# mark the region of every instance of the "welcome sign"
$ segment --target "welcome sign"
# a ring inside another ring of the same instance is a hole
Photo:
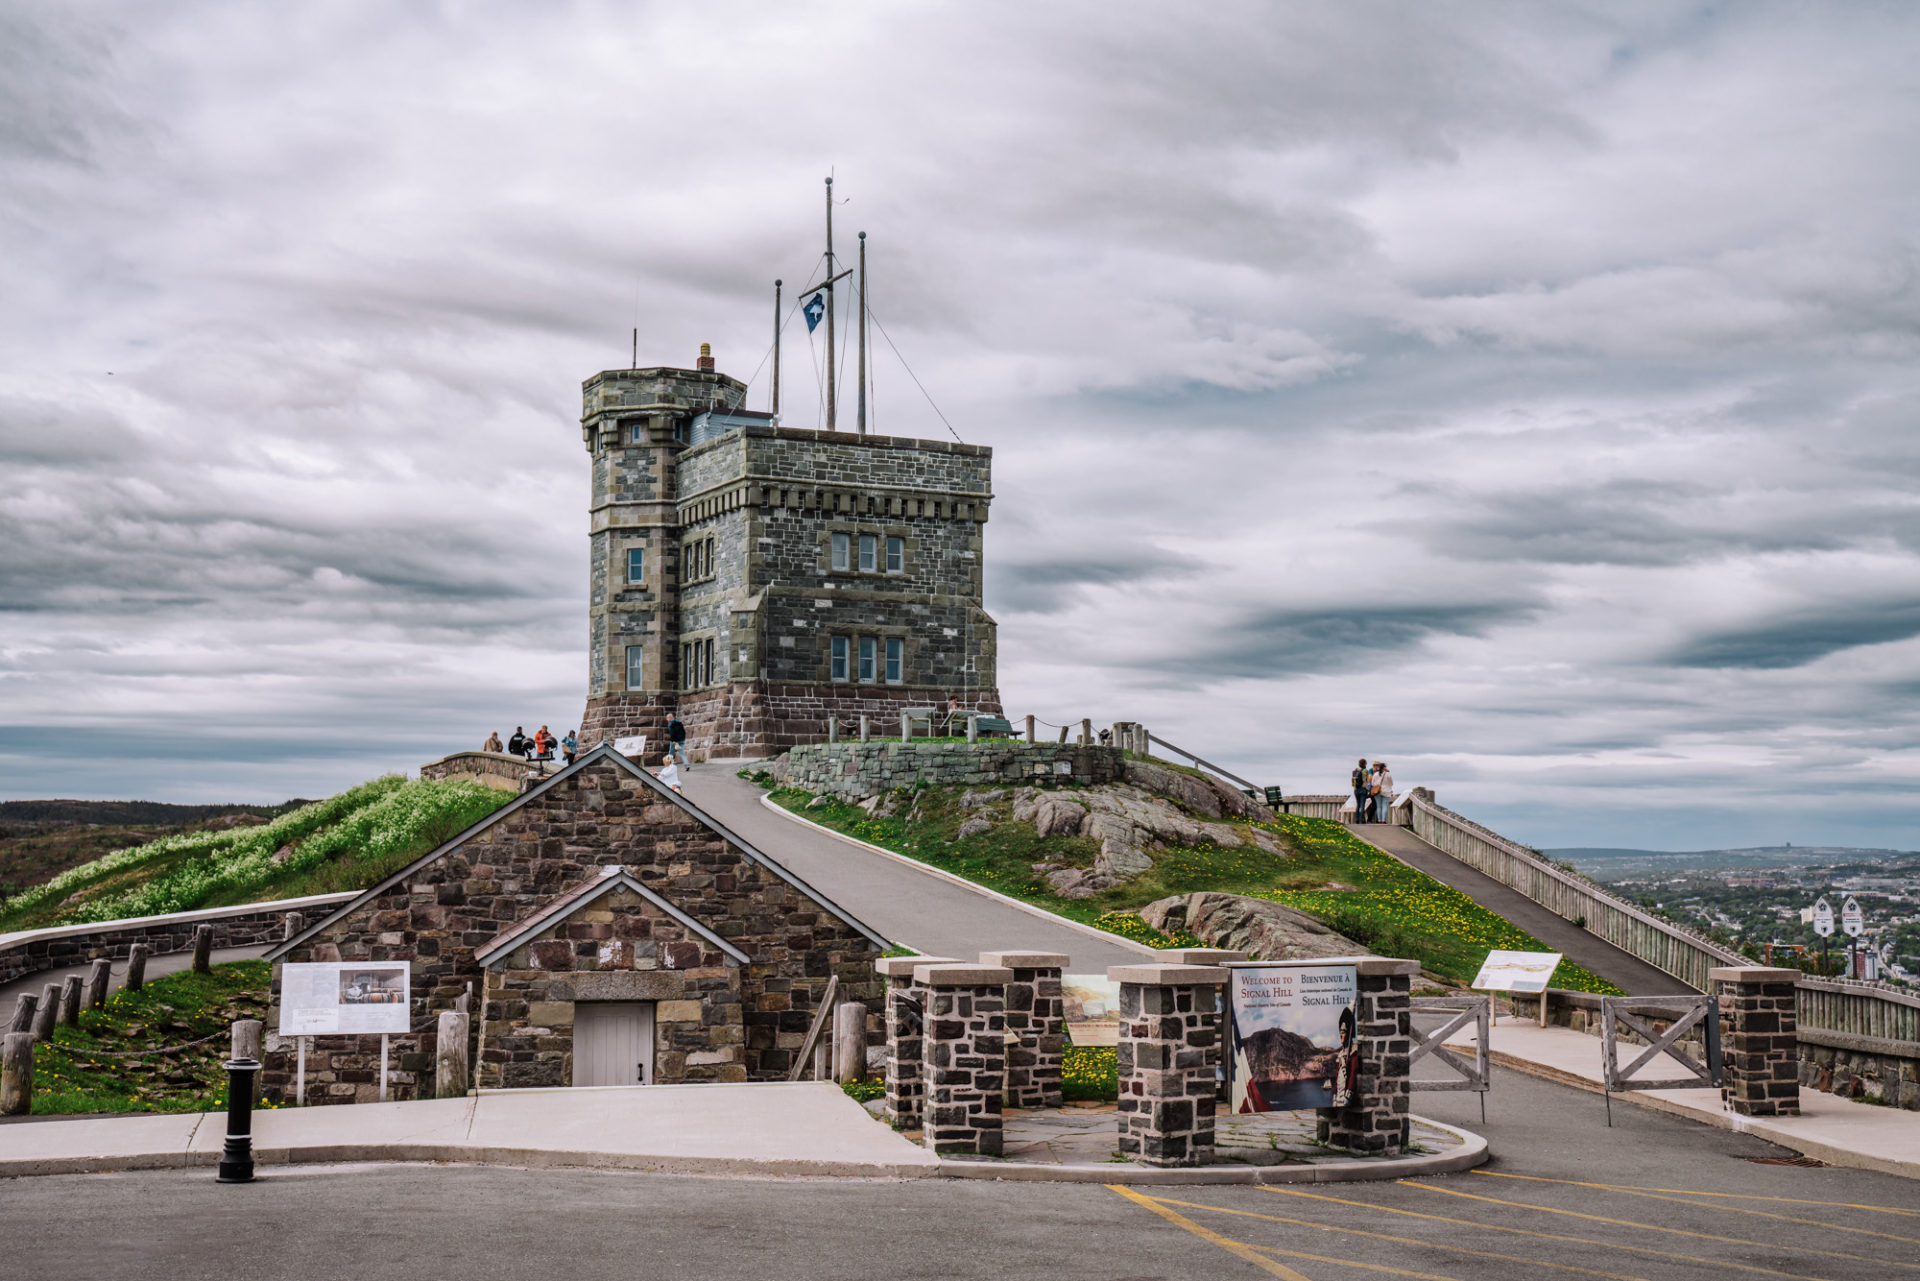
[[[1230,965],[1229,1008],[1233,1054],[1229,1076],[1230,1108],[1239,1113],[1345,1106],[1351,1091],[1356,1059],[1357,977],[1354,965],[1294,966]]]

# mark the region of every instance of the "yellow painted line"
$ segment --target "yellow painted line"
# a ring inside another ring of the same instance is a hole
[[[1796,1246],[1757,1242],[1749,1238],[1733,1238],[1521,1202],[1489,1197],[1399,1179],[1400,1185],[1445,1195],[1516,1208],[1521,1208],[1647,1231],[1654,1231],[1741,1246],[1767,1245],[1771,1248],[1787,1252],[1815,1253],[1827,1258],[1842,1259],[1920,1271],[1920,1263],[1910,1263],[1870,1256],[1863,1256],[1837,1251],[1822,1245]]]
[[[1648,1247],[1479,1222],[1474,1220],[1429,1214],[1369,1202],[1264,1185],[1262,1190],[1273,1193],[1330,1202],[1362,1209],[1466,1226],[1483,1231],[1500,1232],[1628,1252],[1668,1260],[1696,1263],[1792,1279],[1796,1281],[1825,1281],[1819,1278],[1728,1260],[1663,1251]]]
[[[1457,1252],[1484,1258],[1568,1271],[1615,1281],[1647,1281],[1646,1278],[1602,1271],[1532,1258],[1473,1249],[1420,1238],[1411,1238],[1339,1226],[1316,1221],[1163,1198],[1154,1198],[1164,1205],[1174,1205],[1336,1232],[1389,1242]]]
[[[1265,1257],[1250,1246],[1229,1239],[1203,1226],[1131,1188],[1121,1185],[1107,1185],[1110,1190],[1148,1209],[1189,1232],[1255,1265],[1270,1275],[1283,1278],[1287,1281],[1311,1281],[1302,1274]]]
[[[1497,1177],[1568,1184],[1624,1191],[1674,1193],[1686,1196],[1752,1200],[1768,1202],[1855,1209],[1907,1217],[1920,1217],[1920,1209],[1914,1209],[1829,1201],[1817,1199],[1717,1192],[1692,1189],[1677,1189],[1593,1183],[1481,1170],[1471,1172]]]
[[[1618,1185],[1612,1185],[1566,1180],[1554,1180],[1533,1176],[1492,1174],[1491,1177],[1508,1177],[1583,1186],[1672,1203],[1687,1204],[1723,1212],[1730,1212],[1816,1227],[1826,1230],[1852,1233],[1909,1244],[1920,1244],[1920,1239],[1833,1224],[1823,1220],[1798,1217],[1766,1211],[1730,1206],[1709,1206],[1697,1201],[1688,1201],[1683,1196],[1656,1192]],[[1490,1173],[1482,1170],[1472,1173]]]

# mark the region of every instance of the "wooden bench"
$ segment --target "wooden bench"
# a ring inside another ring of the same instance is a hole
[[[997,717],[979,716],[976,723],[978,734],[983,736],[988,735],[1005,735],[1011,737],[1015,732],[1012,723],[1005,718]]]

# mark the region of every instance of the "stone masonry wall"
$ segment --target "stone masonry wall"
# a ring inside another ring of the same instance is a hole
[[[994,740],[970,744],[896,741],[816,743],[793,747],[769,769],[783,784],[848,800],[860,800],[923,779],[941,786],[1004,786],[1016,783],[1055,782],[1087,785],[1124,781],[1125,755],[1118,748]],[[898,734],[897,719],[891,727]]]
[[[476,1080],[481,1088],[547,1088],[571,1085],[575,1009],[581,1000],[645,1000],[655,1002],[653,1083],[747,1080],[741,978],[738,965],[710,943],[629,889],[619,888],[534,935],[489,968]]]
[[[610,761],[586,765],[505,811],[472,839],[409,875],[287,954],[283,960],[409,960],[412,968],[413,1032],[393,1038],[395,1053],[418,1065],[430,1065],[437,1016],[472,985],[477,997],[484,988],[473,950],[608,864],[619,864],[753,958],[741,985],[747,1078],[784,1077],[831,975],[838,975],[845,998],[877,1003],[880,992],[871,964],[879,948],[764,866],[747,859],[709,828]],[[308,1066],[309,1102],[342,1102],[371,1096],[364,1083],[342,1074],[335,1083],[357,1087],[336,1092],[316,1072],[357,1073],[368,1048],[356,1037],[315,1037]],[[262,1096],[279,1102],[291,1095],[294,1065],[291,1042],[269,1036]],[[396,1079],[394,1097],[413,1097],[413,1081]]]
[[[1358,1060],[1354,1090],[1346,1108],[1319,1110],[1317,1136],[1322,1143],[1370,1155],[1391,1155],[1404,1152],[1409,1136],[1411,1040],[1410,976],[1419,972],[1419,962],[1389,958],[1363,958],[1356,962],[1358,992],[1356,1009]]]

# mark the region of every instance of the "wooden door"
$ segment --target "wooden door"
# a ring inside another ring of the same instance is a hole
[[[582,1002],[575,1004],[573,1086],[612,1086],[652,1084],[653,1078],[654,1004],[650,1002]]]

